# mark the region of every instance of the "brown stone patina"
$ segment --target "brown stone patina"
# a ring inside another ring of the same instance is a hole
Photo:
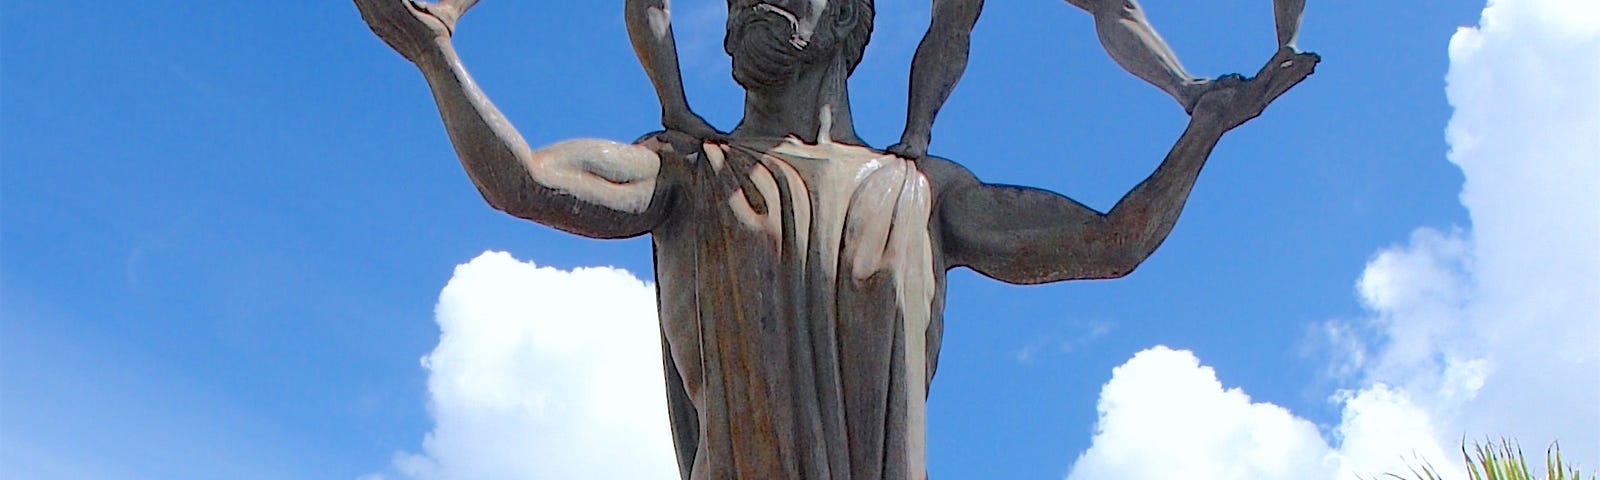
[[[1175,96],[1192,113],[1189,126],[1157,170],[1104,214],[1050,191],[983,183],[957,163],[920,153],[927,145],[924,130],[965,64],[965,39],[982,1],[935,0],[935,25],[917,56],[907,134],[892,153],[869,148],[854,134],[845,84],[871,32],[871,0],[730,1],[727,48],[733,58],[735,78],[746,88],[746,118],[730,133],[717,132],[687,109],[679,82],[665,1],[627,1],[636,49],[662,97],[664,130],[630,145],[593,139],[571,140],[533,150],[473,82],[451,45],[455,22],[476,0],[417,3],[406,0],[355,0],[373,31],[423,71],[462,164],[489,204],[512,215],[592,238],[619,238],[653,234],[670,417],[682,476],[694,479],[926,479],[924,406],[940,348],[946,271],[964,266],[1001,281],[1023,284],[1124,276],[1152,253],[1172,230],[1201,168],[1222,134],[1259,115],[1266,105],[1310,74],[1318,59],[1290,48],[1294,29],[1280,27],[1280,50],[1253,80],[1232,76],[1200,82],[1185,74],[1130,1],[1068,2],[1115,20],[1100,30],[1113,59]],[[1279,22],[1298,22],[1300,1],[1279,1]],[[959,11],[954,26],[937,23]]]

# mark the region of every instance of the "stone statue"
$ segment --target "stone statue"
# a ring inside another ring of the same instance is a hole
[[[913,61],[906,127],[899,143],[889,147],[888,151],[906,158],[919,158],[926,154],[934,118],[953,90],[967,64],[971,33],[982,10],[984,0],[933,0],[931,26],[918,48]],[[1195,77],[1187,72],[1170,48],[1149,24],[1135,0],[1065,0],[1093,15],[1099,36],[1114,60],[1130,72],[1171,95],[1189,112],[1204,93],[1214,86],[1211,81]],[[671,26],[670,2],[666,0],[626,0],[625,12],[628,30],[636,51],[660,98],[663,110],[662,123],[668,129],[692,134],[702,138],[717,138],[720,132],[690,110],[682,87]],[[1274,0],[1279,47],[1292,49],[1304,7],[1304,0]]]
[[[663,0],[626,0],[629,34],[662,100],[665,130],[629,144],[581,138],[533,149],[473,81],[450,43],[458,20],[476,1],[354,0],[371,29],[423,72],[461,163],[489,205],[510,214],[594,239],[652,234],[670,418],[682,476],[687,479],[925,479],[925,399],[939,358],[946,271],[963,266],[1004,282],[1023,284],[1127,276],[1172,230],[1203,164],[1223,134],[1260,114],[1267,104],[1310,75],[1319,58],[1291,48],[1301,2],[1279,1],[1280,49],[1255,78],[1228,76],[1203,82],[1185,73],[1130,0],[1067,0],[1094,13],[1104,45],[1118,63],[1172,95],[1192,114],[1190,124],[1157,170],[1104,214],[1050,191],[983,183],[958,163],[922,154],[934,115],[965,66],[966,40],[982,0],[934,0],[934,22],[915,59],[909,124],[897,154],[871,149],[855,134],[846,82],[862,55],[873,25],[873,0],[729,0],[726,49],[732,58],[734,78],[746,91],[744,120],[725,135],[688,110],[671,43],[669,10]]]

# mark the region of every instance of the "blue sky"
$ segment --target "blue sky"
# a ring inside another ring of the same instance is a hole
[[[419,74],[368,32],[349,3],[150,2],[8,2],[0,16],[0,157],[0,373],[0,475],[13,478],[431,478],[450,475],[451,405],[441,395],[449,377],[440,328],[512,328],[535,337],[551,331],[449,315],[440,294],[446,284],[476,285],[456,266],[501,250],[506,285],[549,285],[567,277],[519,277],[514,259],[561,269],[610,265],[650,280],[649,241],[592,242],[512,218],[485,206],[457,164]],[[1200,429],[1254,434],[1248,425],[1275,424],[1319,458],[1356,458],[1357,416],[1368,405],[1404,406],[1428,427],[1416,444],[1376,445],[1385,461],[1469,436],[1517,436],[1534,451],[1559,436],[1590,469],[1600,465],[1600,363],[1581,347],[1600,344],[1600,310],[1592,299],[1600,273],[1600,174],[1600,65],[1600,16],[1583,0],[1502,0],[1480,33],[1483,2],[1312,2],[1299,44],[1325,56],[1317,74],[1221,143],[1168,242],[1130,278],[1015,288],[962,271],[951,276],[944,352],[930,402],[930,470],[943,478],[1092,478],[1117,472],[1116,456],[1122,418],[1144,418],[1127,398],[1195,398],[1211,394],[1201,365],[1248,400],[1217,390],[1217,411],[1195,410],[1183,418],[1246,419]],[[932,152],[964,163],[986,181],[1046,187],[1103,210],[1152,170],[1187,120],[1171,99],[1123,72],[1101,51],[1088,16],[1059,1],[991,2],[976,30],[970,69],[937,123]],[[583,136],[627,141],[657,128],[655,99],[626,42],[619,4],[487,1],[462,21],[455,42],[476,78],[534,145]],[[1274,49],[1270,2],[1145,1],[1152,22],[1196,75],[1255,71]],[[902,127],[908,60],[927,21],[926,1],[882,0],[873,43],[851,86],[861,136],[879,148],[893,142]],[[722,2],[682,0],[674,8],[690,101],[715,125],[732,128],[742,101],[721,52]],[[484,295],[460,297],[560,328],[606,315]],[[1521,357],[1506,353],[1507,324],[1561,337]],[[1574,380],[1551,385],[1513,383],[1531,364]],[[585,463],[507,471],[570,479]],[[613,372],[572,367],[530,363],[524,372]],[[1166,436],[1206,451],[1176,420]],[[1545,393],[1516,400],[1498,385],[1524,385]],[[1539,287],[1540,301],[1518,303],[1518,286]],[[612,325],[653,335],[648,321]],[[1539,410],[1555,420],[1494,412]],[[595,360],[536,351],[530,358]],[[1498,252],[1555,252],[1526,259]]]

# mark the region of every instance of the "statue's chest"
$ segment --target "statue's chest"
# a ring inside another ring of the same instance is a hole
[[[897,157],[857,147],[803,145],[786,142],[760,149],[742,145],[707,143],[694,170],[689,191],[699,241],[721,246],[727,260],[768,264],[787,264],[816,271],[831,279],[844,270],[862,278],[880,271],[931,265],[928,234],[931,200],[928,181],[914,164]]]
[[[904,458],[921,456],[913,443],[891,442],[889,438],[922,438],[927,375],[932,371],[937,281],[929,229],[931,197],[927,180],[910,162],[861,149],[788,145],[765,149],[709,144],[693,164],[673,227],[656,233],[663,330],[675,372],[699,422],[697,448],[712,473],[723,466],[767,458],[820,458],[826,455],[847,455],[853,447],[849,439],[878,439],[856,442],[907,449],[896,454]]]

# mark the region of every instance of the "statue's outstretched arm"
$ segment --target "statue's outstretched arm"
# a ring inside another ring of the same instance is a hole
[[[459,160],[486,201],[496,209],[573,233],[600,238],[626,237],[645,233],[662,219],[664,202],[656,201],[666,190],[658,185],[659,157],[649,148],[600,140],[573,140],[532,151],[521,135],[472,80],[450,42],[456,21],[476,0],[463,0],[423,3],[406,0],[354,0],[370,28],[399,53],[418,66],[429,85]]]
[[[711,138],[719,135],[718,131],[690,109],[682,83],[679,61],[672,28],[670,0],[625,0],[624,12],[626,25],[631,43],[657,94],[662,108],[662,123],[665,128],[683,132],[702,138]]]
[[[899,142],[887,150],[907,158],[918,158],[925,155],[931,138],[931,129],[938,112],[949,97],[966,69],[970,48],[970,35],[983,8],[984,0],[933,0],[930,26],[918,47],[911,67],[906,126]]]
[[[1291,55],[1284,51],[1274,58],[1257,78],[1249,81],[1227,80],[1199,101],[1187,129],[1155,172],[1125,195],[1109,212],[1103,214],[1063,196],[1043,190],[981,183],[972,178],[941,182],[939,220],[945,254],[950,265],[970,267],[986,275],[1006,282],[1028,284],[1077,279],[1114,278],[1128,274],[1163,242],[1176,223],[1204,163],[1223,134],[1259,114],[1268,103],[1310,74],[1318,59],[1313,54]],[[923,168],[935,171],[938,167],[929,164]]]

